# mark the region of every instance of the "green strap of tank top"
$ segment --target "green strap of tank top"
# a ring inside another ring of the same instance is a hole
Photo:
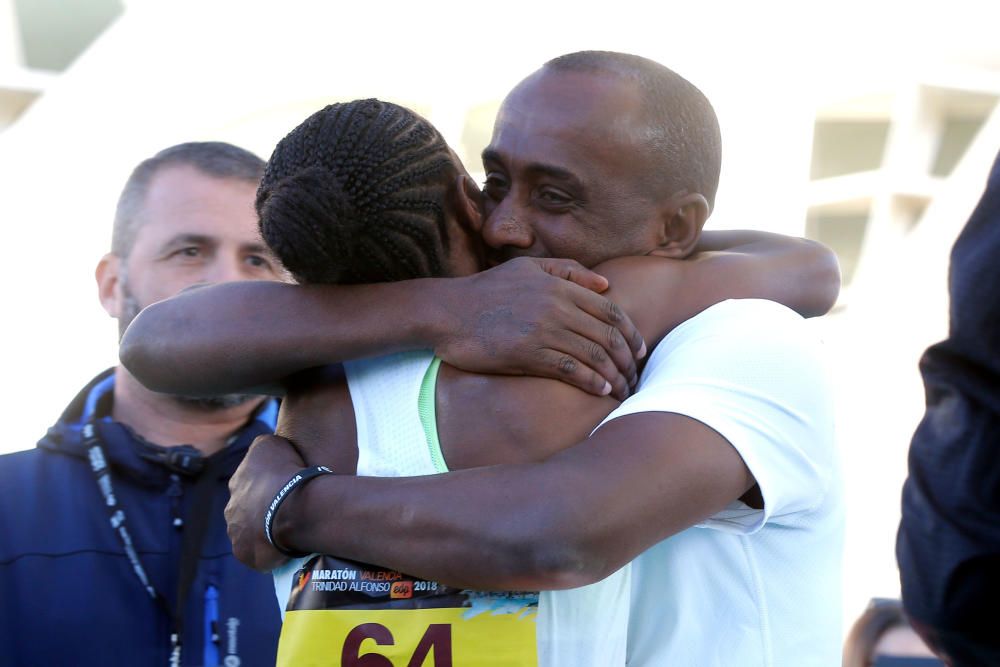
[[[443,456],[437,432],[436,411],[436,384],[441,360],[435,356],[426,371],[421,384],[418,399],[418,411],[432,462],[437,472],[448,472],[448,468]]]

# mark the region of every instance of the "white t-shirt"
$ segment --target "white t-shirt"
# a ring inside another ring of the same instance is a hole
[[[799,315],[778,304],[761,300],[731,300],[710,308],[676,328],[653,350],[637,391],[604,421],[642,412],[671,412],[697,419],[725,437],[739,453],[761,487],[765,508],[757,511],[738,501],[708,520],[660,542],[633,561],[628,653],[629,665],[683,667],[827,667],[840,664],[841,572],[843,513],[839,465],[834,443],[831,396],[818,342]]]

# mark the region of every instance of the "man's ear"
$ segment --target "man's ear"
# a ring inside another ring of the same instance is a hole
[[[481,231],[484,217],[483,212],[483,193],[472,178],[464,173],[457,176],[453,183],[452,194],[454,211],[459,222],[467,229],[477,233]]]
[[[100,300],[107,313],[114,318],[119,318],[121,313],[123,297],[121,286],[122,260],[111,252],[102,257],[96,268],[95,275],[97,282]]]
[[[677,259],[683,259],[692,254],[701,234],[705,222],[709,214],[709,206],[705,197],[697,193],[688,193],[672,199],[665,209],[659,230],[658,246],[648,254]]]

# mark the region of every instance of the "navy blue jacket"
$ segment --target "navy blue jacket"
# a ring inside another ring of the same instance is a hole
[[[176,526],[176,518],[189,525],[195,509],[190,504],[194,478],[170,470],[151,455],[165,450],[144,442],[123,425],[110,420],[113,374],[109,370],[94,380],[76,398],[35,449],[0,456],[0,594],[0,663],[7,665],[95,665],[167,665],[170,657],[171,617],[165,606],[152,599],[139,581],[113,528],[86,454],[81,433],[82,424],[93,414],[111,467],[113,488],[140,558],[155,588],[163,593],[172,610],[176,602],[183,527]],[[271,575],[254,572],[234,559],[222,512],[229,497],[227,483],[255,436],[272,431],[278,406],[270,400],[217,457],[211,512],[196,571],[183,611],[182,665],[274,665],[280,621]]]
[[[958,666],[1000,666],[1000,635],[996,621],[1000,616],[1000,159],[999,155],[982,199],[954,245],[951,257],[949,286],[951,299],[949,338],[929,348],[920,363],[926,390],[926,413],[913,438],[909,455],[909,475],[903,490],[903,516],[897,543],[904,606],[914,623],[930,635],[929,639]]]

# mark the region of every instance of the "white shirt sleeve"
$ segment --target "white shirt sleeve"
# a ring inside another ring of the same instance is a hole
[[[795,524],[798,516],[818,506],[835,478],[837,464],[833,438],[832,402],[827,373],[821,361],[820,344],[802,318],[780,304],[761,300],[730,300],[710,308],[676,328],[652,352],[636,392],[602,422],[639,412],[672,412],[698,420],[722,435],[738,452],[757,481],[764,499],[764,510],[756,510],[737,500],[700,526],[742,533],[757,532],[766,522]]]

